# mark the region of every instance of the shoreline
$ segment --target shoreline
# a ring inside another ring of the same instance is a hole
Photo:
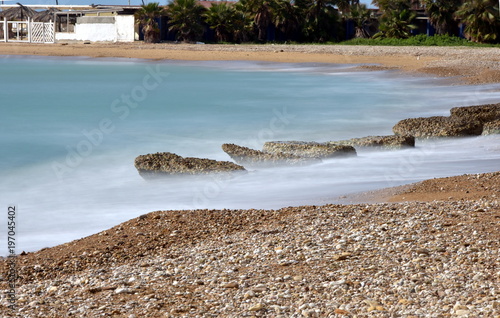
[[[157,60],[189,60],[193,61],[226,60],[283,62],[288,63],[301,63],[308,62],[336,64],[363,64],[362,70],[392,70],[396,69],[411,74],[420,74],[441,77],[450,77],[452,82],[472,85],[477,84],[500,83],[500,64],[498,57],[499,48],[437,47],[406,47],[372,46],[316,45],[297,45],[275,44],[257,45],[249,44],[231,45],[209,44],[174,44],[170,43],[146,44],[139,42],[132,43],[94,43],[90,44],[74,43],[40,44],[14,43],[0,43],[0,55],[78,56],[99,57],[133,58]]]
[[[500,171],[427,180],[418,183],[360,194],[365,199],[370,196],[381,203],[333,204],[286,207],[275,210],[187,210],[150,212],[95,234],[53,247],[22,254],[14,260],[18,273],[16,299],[17,311],[11,312],[13,317],[35,316],[52,317],[74,316],[153,317],[290,317],[373,316],[382,317],[405,316],[477,316],[500,317],[500,276],[497,272],[500,247]],[[59,52],[60,56],[80,56],[111,57],[145,58],[137,56],[158,56],[184,60],[188,51],[193,58],[265,60],[289,63],[331,61],[368,61],[382,51],[373,50],[372,55],[338,55],[314,51],[322,49],[307,45],[309,52],[293,52],[284,57],[279,46],[266,46],[264,53],[255,46],[246,47],[247,51],[204,51],[198,56],[198,48],[179,45],[178,49],[146,48],[139,54],[141,44],[134,45],[134,52],[121,53],[129,56],[96,56],[118,54],[112,49],[95,50],[94,44],[59,45],[69,50]],[[420,55],[381,56],[375,69],[387,67],[420,74],[431,65],[446,65],[450,59],[434,56],[439,50],[429,50]],[[49,48],[29,53],[35,45],[16,45],[9,47],[18,54],[51,55]],[[9,260],[0,258],[0,271],[3,275],[11,269]],[[0,279],[0,290],[7,295],[9,280]],[[9,303],[5,297],[0,302],[0,312],[7,312]],[[457,68],[441,66],[446,74]],[[476,77],[463,73],[467,83]],[[0,44],[0,54],[4,54],[6,46]],[[125,48],[120,43],[111,48]],[[434,68],[430,74],[440,74]],[[477,77],[484,81],[491,77]]]

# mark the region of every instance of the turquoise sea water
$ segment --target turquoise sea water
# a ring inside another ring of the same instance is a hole
[[[0,112],[2,123],[0,130],[0,198],[6,216],[8,203],[19,207],[19,250],[30,251],[76,239],[110,227],[129,219],[154,210],[209,208],[276,208],[293,205],[335,202],[336,198],[344,194],[397,185],[433,177],[500,170],[500,141],[498,136],[451,139],[419,142],[415,149],[391,152],[360,152],[358,158],[346,160],[327,160],[322,163],[305,167],[261,169],[233,178],[198,177],[184,178],[175,177],[148,183],[140,178],[133,165],[134,158],[141,154],[168,151],[182,155],[224,160],[231,160],[219,147],[228,142],[259,149],[268,140],[325,141],[391,133],[392,126],[401,119],[418,116],[446,115],[451,107],[500,101],[499,85],[479,86],[449,86],[432,78],[409,78],[390,72],[351,72],[348,66],[312,64],[286,64],[251,62],[155,62],[77,58],[2,57],[0,61]],[[6,223],[0,211],[0,226],[5,229]],[[0,229],[2,241],[7,232]]]

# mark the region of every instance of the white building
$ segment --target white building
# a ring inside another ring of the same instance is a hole
[[[0,30],[1,36],[0,41],[11,42],[34,42],[51,43],[59,41],[126,42],[132,42],[139,39],[139,29],[135,22],[134,13],[142,7],[138,6],[52,6],[26,5],[18,8],[32,12],[31,16],[26,16],[22,19],[15,19],[15,21],[10,21],[6,18],[0,20]],[[39,14],[32,10],[51,9],[45,18],[50,20],[43,23],[39,22],[34,22],[33,15]],[[14,8],[18,5],[0,5],[0,9],[10,8]]]
[[[138,39],[138,28],[135,24],[134,13],[141,7],[137,6],[118,7],[113,6],[109,7],[97,7],[91,10],[56,12],[55,41],[66,41],[70,40],[79,41],[85,41],[132,42]]]

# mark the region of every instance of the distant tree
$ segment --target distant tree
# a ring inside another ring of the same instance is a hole
[[[262,41],[267,41],[267,31],[269,26],[273,23],[275,12],[276,6],[277,8],[276,0],[240,0],[241,3],[245,11],[248,15],[252,17],[253,22],[252,24],[257,34],[257,40]]]
[[[380,18],[379,32],[373,37],[380,38],[408,38],[411,34],[411,30],[417,29],[417,26],[413,24],[413,20],[416,18],[416,14],[410,10],[410,4],[404,0],[378,0],[371,3],[376,3],[383,12]]]
[[[298,30],[299,32],[300,26],[299,17],[297,7],[292,4],[289,0],[277,0],[274,9],[273,23],[278,30],[284,34],[287,39],[293,39],[297,38]]]
[[[212,5],[204,14],[206,23],[210,26],[209,27],[215,31],[215,36],[218,41],[231,41],[233,37],[234,29],[234,25],[236,17],[236,11],[232,5],[225,2],[220,2]]]
[[[372,34],[370,29],[373,27],[372,17],[370,11],[365,4],[356,4],[351,6],[349,12],[346,17],[352,20],[355,26],[355,38],[370,38]]]
[[[170,25],[169,30],[176,31],[178,40],[187,41],[195,41],[200,39],[203,34],[204,29],[202,23],[202,18],[205,8],[199,4],[197,0],[175,0],[167,6],[167,14],[170,19]]]
[[[156,20],[166,13],[165,12],[164,8],[159,6],[160,3],[154,2],[142,5],[140,10],[135,13],[136,23],[142,26],[142,31],[144,35],[144,41],[148,43],[156,43],[160,41],[160,30],[158,24]]]
[[[248,12],[242,2],[238,1],[234,6],[235,12],[234,10],[235,18],[233,25],[234,26],[233,33],[233,37],[234,41],[239,42],[243,42],[247,41],[251,38],[253,26],[253,18],[252,14]]]
[[[465,29],[464,31],[467,38],[476,42],[496,42],[499,38],[500,24],[499,20],[497,2],[496,0],[469,0],[462,5],[456,13],[456,17],[461,20],[461,22],[465,24]]]
[[[453,35],[457,29],[458,25],[455,19],[455,13],[461,5],[462,0],[424,0],[425,8],[427,14],[429,18],[431,24],[435,29],[437,34],[442,35],[446,34]]]
[[[222,2],[214,4],[204,13],[205,21],[209,26],[210,28],[214,30],[217,41],[230,41],[239,42],[248,40],[251,27],[251,20],[242,7],[240,3]]]
[[[351,1],[352,0],[335,0],[335,3],[340,12],[342,12],[342,14],[345,14],[349,12],[352,4]]]
[[[337,10],[333,7],[336,5],[336,0],[306,0],[300,4],[305,7],[301,8],[304,19],[303,22],[303,33],[305,41],[320,42],[324,42],[334,40],[339,26],[339,18]]]

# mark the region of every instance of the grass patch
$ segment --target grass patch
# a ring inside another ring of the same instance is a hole
[[[406,39],[384,38],[376,39],[367,39],[359,38],[341,42],[337,44],[346,45],[361,45],[384,46],[457,46],[480,47],[499,47],[500,45],[486,44],[475,43],[455,36],[443,35],[428,36],[424,34],[420,34]]]

